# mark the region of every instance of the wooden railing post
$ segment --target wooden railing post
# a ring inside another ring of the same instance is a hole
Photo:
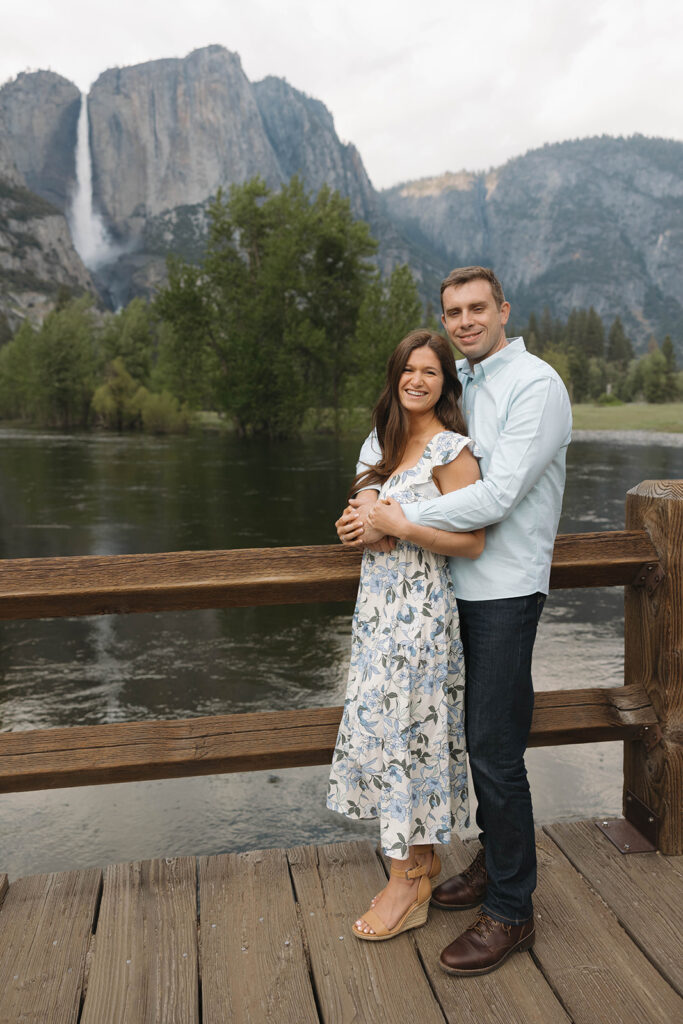
[[[625,743],[624,772],[624,809],[627,814],[626,797],[628,791],[647,804],[659,818],[659,848],[663,854],[683,854],[683,481],[643,481],[628,492],[626,503],[626,527],[631,530],[646,529],[657,552],[665,577],[654,589],[647,585],[625,587],[625,685],[639,681],[648,694],[659,721],[661,736],[649,728],[643,739]]]

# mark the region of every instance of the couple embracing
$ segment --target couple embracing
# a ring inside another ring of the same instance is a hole
[[[482,905],[477,919],[441,953],[440,967],[455,975],[477,975],[497,969],[512,952],[530,948],[534,940],[532,896],[537,880],[532,805],[524,761],[533,708],[531,661],[537,626],[548,590],[552,554],[560,513],[571,424],[570,400],[561,379],[549,365],[526,351],[522,338],[506,338],[510,306],[494,273],[486,267],[456,268],[441,284],[442,324],[464,359],[456,363],[451,345],[431,330],[414,331],[401,341],[389,359],[386,384],[373,412],[373,430],[362,448],[349,504],[336,525],[341,542],[364,547],[358,598],[353,620],[351,664],[345,703],[330,776],[327,807],[355,818],[379,818],[381,849],[391,860],[389,883],[353,924],[354,936],[365,941],[384,941],[426,922],[430,904],[451,911]],[[455,827],[468,825],[467,756],[472,773],[481,848],[468,869],[431,889],[441,869],[439,849]]]

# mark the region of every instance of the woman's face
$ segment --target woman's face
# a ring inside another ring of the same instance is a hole
[[[444,382],[444,377],[439,357],[428,345],[412,350],[400,377],[398,390],[400,403],[409,412],[423,413],[433,409],[441,395]]]

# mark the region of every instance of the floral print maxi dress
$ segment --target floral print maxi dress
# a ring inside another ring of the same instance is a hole
[[[464,663],[455,598],[446,556],[435,554],[401,540],[391,554],[364,552],[357,602],[352,623],[352,652],[344,711],[337,738],[329,782],[327,807],[353,818],[379,818],[381,846],[386,855],[405,860],[409,844],[448,843],[452,828],[469,824],[464,727]],[[431,439],[416,465],[390,478],[381,488],[380,497],[392,497],[403,505],[440,494],[432,475],[433,468],[451,462],[465,446],[475,449],[471,439],[445,430]]]

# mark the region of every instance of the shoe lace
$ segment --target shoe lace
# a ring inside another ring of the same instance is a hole
[[[486,872],[483,852],[482,850],[471,863],[463,872],[463,876],[470,881],[476,876],[480,876]]]
[[[494,919],[484,912],[480,912],[472,926],[471,929],[479,934],[484,939],[499,926],[507,935],[511,935],[511,925],[499,921]]]

